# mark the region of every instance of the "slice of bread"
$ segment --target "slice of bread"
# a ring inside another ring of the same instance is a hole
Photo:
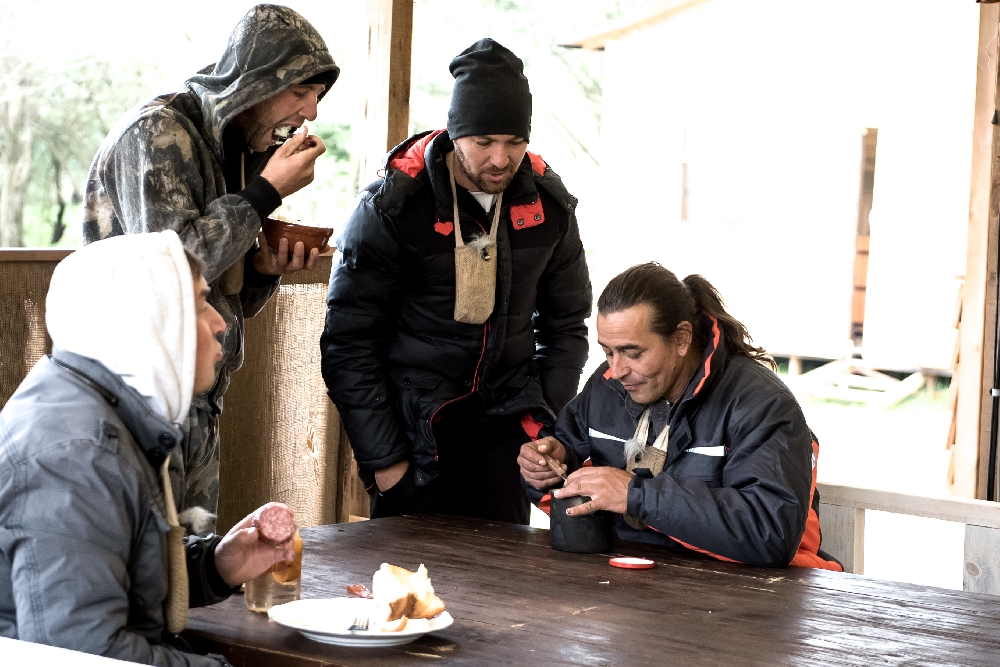
[[[405,616],[411,619],[431,618],[445,610],[445,604],[435,593],[423,564],[414,572],[384,562],[380,569],[373,577],[372,592],[379,615],[385,614],[386,621],[393,621]]]

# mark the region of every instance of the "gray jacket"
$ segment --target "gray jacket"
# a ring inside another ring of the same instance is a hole
[[[158,468],[179,440],[181,432],[152,411],[147,401],[101,363],[59,350],[41,359],[0,412],[0,636],[57,646],[146,664],[220,666],[217,660],[184,652],[167,642],[182,643],[165,635],[163,607],[168,588],[165,506]],[[186,538],[191,607],[218,602],[231,592],[215,570],[214,553],[219,537]]]
[[[206,395],[195,397],[193,407],[218,413],[232,373],[242,366],[244,319],[259,312],[278,285],[277,277],[261,275],[252,268],[256,237],[264,219],[282,202],[276,190],[259,175],[276,148],[260,153],[250,153],[239,131],[225,132],[236,115],[296,84],[324,73],[328,89],[340,73],[321,36],[303,17],[289,8],[272,5],[257,5],[237,24],[219,61],[188,80],[185,90],[160,96],[130,110],[112,129],[93,161],[86,188],[82,241],[89,243],[115,235],[174,229],[188,248],[206,263],[205,277],[212,290],[209,301],[222,316],[228,327],[223,339],[224,358],[215,387]]]

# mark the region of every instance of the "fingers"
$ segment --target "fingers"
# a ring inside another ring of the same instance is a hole
[[[305,266],[304,255],[304,245],[301,241],[295,243],[294,249],[292,253],[291,261],[287,262],[286,266],[283,271],[289,273],[301,270]]]
[[[532,445],[534,443],[527,443],[522,445],[518,459],[518,463],[522,469],[534,473],[551,472],[544,458]]]
[[[591,514],[601,509],[597,502],[597,500],[592,498],[592,499],[577,506],[569,508],[566,511],[567,516],[581,516]]]
[[[547,436],[534,442],[536,448],[540,453],[549,455],[560,463],[564,462],[566,458],[566,454],[564,446],[554,436]]]
[[[307,143],[303,138],[303,144],[299,150],[299,153],[308,160],[313,161],[326,152],[326,148],[321,138],[314,135],[310,137]]]
[[[536,472],[532,472],[522,469],[521,473],[526,482],[533,487],[540,490],[547,489],[560,483],[562,478],[550,470]]]
[[[301,150],[305,137],[299,133],[295,133],[288,139],[278,146],[272,157],[287,159]]]
[[[253,260],[254,267],[258,272],[268,274],[273,273],[275,259],[264,234],[261,231],[258,235],[259,252],[254,255]]]
[[[526,443],[522,445],[517,462],[522,476],[529,485],[540,490],[547,489],[560,483],[562,478],[552,470],[544,459],[544,455],[540,455],[533,446],[534,443]]]
[[[586,514],[599,510],[607,510],[621,514],[627,511],[629,484],[632,478],[632,474],[620,469],[607,467],[590,467],[580,469],[570,475],[564,488],[553,492],[554,496],[560,498],[579,495],[591,497],[590,503],[566,511],[568,515]]]
[[[309,256],[306,262],[305,269],[310,270],[314,268],[317,261],[320,253],[319,249],[315,248],[310,251]]]

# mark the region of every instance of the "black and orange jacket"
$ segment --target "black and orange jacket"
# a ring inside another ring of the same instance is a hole
[[[374,471],[407,459],[414,465],[418,485],[432,479],[439,470],[433,424],[448,415],[441,407],[475,396],[491,415],[537,414],[554,425],[556,413],[575,395],[588,350],[586,320],[591,308],[591,284],[575,215],[576,200],[540,156],[528,152],[503,197],[497,241],[497,276],[494,312],[483,326],[454,321],[455,278],[452,194],[444,158],[453,146],[446,130],[412,136],[388,154],[385,176],[366,187],[337,244],[340,252],[330,279],[327,316],[321,340],[322,369],[331,399],[338,407],[367,487],[374,482]],[[461,231],[466,242],[489,230],[492,218],[466,190],[458,186]]]
[[[628,489],[628,514],[642,519],[649,528],[639,531],[619,519],[615,532],[622,539],[690,548],[725,560],[762,566],[798,565],[841,570],[829,557],[818,555],[820,540],[818,513],[819,499],[815,487],[818,445],[794,396],[772,371],[752,359],[728,350],[723,334],[714,318],[702,314],[699,326],[707,342],[702,364],[671,411],[667,458],[662,472],[654,477],[646,470],[637,471]],[[633,402],[619,381],[610,378],[607,362],[595,371],[583,390],[560,414],[554,435],[567,447],[569,469],[575,470],[588,460],[592,465],[625,468],[624,442],[632,437],[645,406]],[[651,427],[649,445],[657,435]]]

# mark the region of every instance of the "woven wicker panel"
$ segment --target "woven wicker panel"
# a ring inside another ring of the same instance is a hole
[[[222,452],[219,530],[223,532],[259,505],[269,501],[285,502],[294,509],[299,527],[347,520],[352,513],[367,516],[367,509],[366,497],[359,494],[356,471],[336,409],[328,399],[320,370],[319,338],[324,324],[326,283],[283,284],[262,312],[247,321],[245,361],[227,393],[221,426]]]
[[[44,308],[45,298],[56,262],[41,261],[37,262],[24,261],[10,262],[0,261],[0,337],[0,406],[5,404],[37,360],[51,350],[51,342],[47,334],[44,322]]]

